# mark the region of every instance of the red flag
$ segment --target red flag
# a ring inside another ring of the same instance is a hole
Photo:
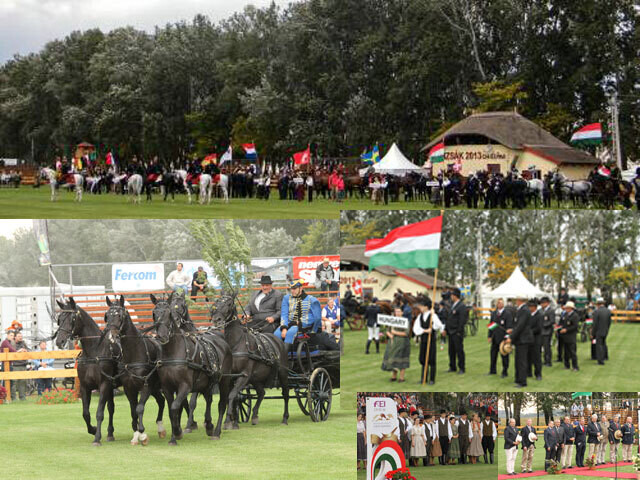
[[[295,165],[300,165],[309,164],[310,162],[310,146],[308,146],[306,150],[300,152],[294,153],[293,157]]]
[[[353,287],[354,294],[360,296],[362,295],[362,284],[361,280],[357,280],[353,283],[352,287]]]

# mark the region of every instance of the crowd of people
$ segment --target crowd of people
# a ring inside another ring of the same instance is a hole
[[[478,405],[478,409],[462,409],[458,414],[446,408],[439,409],[439,414],[429,412],[415,393],[389,393],[373,392],[365,393],[359,392],[357,398],[358,409],[357,418],[357,469],[365,468],[367,457],[366,440],[366,397],[386,397],[395,399],[398,416],[399,433],[397,440],[409,464],[415,467],[422,466],[426,467],[438,465],[442,466],[460,464],[476,464],[481,457],[485,464],[494,462],[494,449],[497,433],[495,416],[488,413],[483,413],[480,405],[487,401],[493,402],[498,400],[493,398],[474,398],[470,395],[469,406]]]
[[[515,475],[518,450],[522,451],[520,466],[522,473],[531,473],[539,433],[543,433],[542,437],[545,459],[545,472],[553,467],[563,470],[584,467],[585,463],[597,466],[607,464],[607,444],[609,448],[608,462],[614,463],[618,461],[620,449],[622,462],[632,462],[632,446],[635,442],[636,432],[631,416],[627,416],[623,421],[620,414],[614,414],[610,421],[605,414],[594,413],[589,417],[580,416],[572,422],[569,416],[549,421],[547,428],[542,432],[537,431],[531,418],[527,419],[526,425],[518,429],[514,418],[509,420],[504,432],[504,446],[506,457],[506,474]],[[573,453],[575,445],[575,457]]]

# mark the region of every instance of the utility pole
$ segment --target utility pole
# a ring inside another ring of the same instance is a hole
[[[482,307],[482,246],[482,231],[480,227],[478,227],[476,237],[477,237],[476,254],[476,303],[481,309]]]
[[[622,157],[620,140],[619,117],[619,106],[617,92],[613,91],[609,99],[609,103],[611,110],[611,119],[612,141],[612,152],[616,159],[616,164],[621,171],[622,169]]]

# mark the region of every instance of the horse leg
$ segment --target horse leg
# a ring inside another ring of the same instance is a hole
[[[283,367],[279,369],[279,377],[280,383],[282,387],[282,395],[284,402],[284,410],[282,422],[283,426],[288,424],[289,412],[288,407],[289,397],[288,374],[287,368]]]
[[[96,413],[96,431],[93,444],[95,446],[101,446],[101,428],[102,422],[104,418],[104,411],[105,405],[110,394],[113,395],[110,391],[112,387],[110,382],[102,382],[100,386],[99,393],[99,400]]]
[[[107,401],[107,405],[109,416],[109,421],[107,431],[107,442],[111,442],[115,441],[114,435],[113,418],[115,406],[114,403],[114,398],[113,389],[110,384],[110,389],[109,391],[110,395]]]
[[[163,425],[163,415],[165,407],[165,399],[159,391],[154,391],[152,394],[155,399],[158,405],[158,414],[156,420],[157,427],[158,431],[158,435],[161,439],[166,437],[166,430]]]
[[[230,395],[231,377],[223,377],[219,384],[218,418],[215,430],[211,439],[215,440],[220,438],[222,426],[222,420],[224,416],[226,410],[229,405],[229,409],[231,409],[229,401],[230,401]]]
[[[257,394],[257,398],[256,402],[252,411],[252,416],[251,421],[252,425],[257,425],[259,420],[258,414],[260,406],[262,402],[265,395],[265,390],[263,385],[256,383],[253,385],[255,389]]]
[[[173,446],[177,446],[176,435],[179,429],[179,424],[177,424],[176,419],[177,418],[175,410],[172,407],[174,403],[174,397],[173,392],[163,388],[163,393],[169,407],[169,412],[172,430],[172,435],[170,440],[168,444]]]
[[[223,191],[224,199],[225,203],[229,203],[229,200],[228,191],[226,187],[223,187]]]
[[[228,395],[228,401],[229,413],[226,423],[225,421],[224,429],[238,429],[238,418],[236,404],[237,406],[237,398],[240,391],[248,384],[249,375],[243,375],[237,379],[233,387],[230,391]]]
[[[140,434],[139,438],[140,442],[143,446],[148,444],[149,440],[148,436],[145,432],[143,421],[143,417],[146,403],[150,395],[150,391],[148,385],[146,385],[142,389],[138,403],[136,407],[136,411],[138,422],[138,430]]]
[[[198,430],[198,425],[194,418],[194,412],[196,408],[197,402],[198,392],[193,392],[191,396],[190,400],[187,404],[186,397],[183,403],[183,409],[186,413],[188,418],[184,433],[190,433],[194,430]]]
[[[209,388],[206,393],[203,394],[205,398],[206,405],[204,419],[206,435],[212,438],[213,434],[213,426],[211,414],[212,394],[212,388]]]
[[[138,400],[137,399],[137,392],[131,391],[126,388],[125,393],[128,399],[130,406],[130,410],[132,422],[131,423],[133,432],[133,436],[130,442],[132,446],[133,445],[138,445],[139,441],[138,422],[136,408]]]
[[[83,417],[85,421],[87,428],[88,433],[92,435],[96,435],[96,427],[91,425],[90,405],[91,399],[91,389],[84,388],[81,383],[80,394],[82,400],[83,410]]]
[[[181,426],[181,417],[183,405],[186,399],[189,392],[189,386],[187,382],[184,382],[179,385],[178,390],[176,393],[176,396],[170,406],[171,411],[174,416],[175,423],[176,427],[176,431],[172,434],[172,439],[179,440],[183,438],[183,432]]]

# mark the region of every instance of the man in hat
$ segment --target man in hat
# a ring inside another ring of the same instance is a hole
[[[605,306],[605,302],[602,297],[598,297],[596,301],[597,307],[593,314],[593,322],[591,334],[592,339],[595,339],[595,348],[598,365],[604,365],[606,356],[606,339],[611,323],[611,311]]]
[[[264,332],[273,333],[278,327],[278,321],[281,317],[282,300],[282,296],[278,291],[274,289],[272,280],[269,275],[263,275],[260,280],[260,290],[255,292],[245,309],[247,316],[247,327]]]
[[[299,330],[299,326],[313,333],[319,332],[321,328],[321,306],[318,300],[314,297],[304,292],[303,288],[304,282],[298,278],[290,284],[290,293],[283,296],[281,304],[281,321],[280,326],[273,332],[277,336],[283,338],[287,345],[291,345]]]
[[[506,467],[508,475],[515,475],[515,462],[517,454],[517,450],[519,442],[517,440],[518,432],[516,428],[516,424],[515,419],[511,418],[504,432],[504,446],[506,457]]]
[[[528,301],[528,305],[531,315],[531,328],[533,336],[533,342],[529,349],[527,373],[528,376],[532,376],[531,373],[532,367],[534,370],[533,374],[537,380],[542,380],[541,372],[542,372],[541,350],[542,340],[542,330],[543,314],[540,308],[539,310],[537,300],[533,299]]]
[[[584,457],[586,446],[586,430],[584,417],[580,417],[578,424],[574,429],[575,435],[576,457],[576,466],[580,468],[584,466]]]
[[[620,419],[620,414],[615,414],[611,422],[609,422],[608,433],[608,439],[610,447],[610,462],[613,463],[617,460],[617,452],[620,441],[621,436],[617,438],[616,433],[617,431],[621,430]]]
[[[422,379],[425,378],[425,368],[428,368],[429,376],[428,384],[434,385],[436,375],[437,341],[438,335],[444,330],[444,326],[435,312],[432,311],[432,302],[428,297],[420,296],[414,304],[420,310],[420,314],[416,318],[413,325],[413,333],[420,338],[420,344],[419,361],[422,366],[422,371],[419,383],[422,383]],[[427,363],[427,361],[427,348],[429,351],[429,358]]]
[[[462,410],[460,419],[458,421],[458,433],[459,437],[460,457],[460,461],[463,465],[467,463],[467,452],[470,445],[473,434],[470,422],[467,417],[467,412],[464,410]]]
[[[603,434],[601,426],[597,419],[598,418],[597,414],[593,414],[590,421],[587,426],[587,435],[588,437],[587,442],[589,446],[589,457],[595,456],[599,447],[600,438]]]
[[[335,277],[335,273],[333,269],[330,264],[330,260],[328,257],[324,257],[322,263],[317,266],[316,271],[316,288],[318,288],[322,291],[327,291],[331,288]]]
[[[515,388],[523,388],[527,386],[527,372],[528,352],[533,342],[533,334],[531,328],[531,314],[526,305],[527,301],[523,296],[515,299],[517,307],[513,331],[507,341],[515,346]]]
[[[579,317],[575,309],[575,305],[573,301],[568,301],[564,306],[565,313],[562,327],[559,331],[564,347],[564,359],[565,369],[570,369],[570,363],[576,373],[579,370],[578,365],[576,347],[576,336],[579,326]]]
[[[399,439],[399,444],[403,451],[405,458],[410,459],[411,442],[411,438],[412,424],[408,417],[408,413],[406,407],[400,407],[398,411]]]
[[[447,413],[445,409],[440,409],[440,417],[436,423],[437,434],[441,446],[442,456],[438,458],[441,465],[448,465],[448,456],[449,445],[450,441],[453,436],[451,425],[447,417]]]
[[[561,462],[562,468],[572,468],[571,463],[572,455],[572,451],[575,440],[575,430],[573,425],[571,424],[569,415],[564,417],[564,422],[562,425],[564,436],[564,443],[562,451]]]
[[[544,352],[544,365],[551,367],[552,365],[551,340],[553,333],[553,327],[555,323],[555,311],[552,309],[549,297],[543,296],[540,301],[543,318],[542,322],[541,341]]]
[[[465,355],[463,341],[464,331],[468,318],[468,310],[462,299],[460,288],[454,288],[451,293],[451,297],[453,301],[450,317],[445,325],[446,334],[449,338],[449,372],[455,372],[458,366],[458,374],[465,374]]]
[[[487,464],[488,462],[487,454],[491,455],[489,459],[491,464],[495,463],[494,462],[494,453],[495,441],[497,437],[497,429],[495,423],[491,418],[489,414],[486,414],[482,423],[482,444],[484,459],[484,463]]]
[[[634,441],[635,433],[635,428],[632,422],[632,417],[628,416],[626,419],[626,423],[621,427],[622,437],[622,452],[623,462],[630,462],[632,459],[632,446]]]
[[[505,309],[504,301],[501,297],[497,301],[495,310],[491,314],[491,323],[496,325],[488,331],[488,341],[491,345],[490,352],[490,370],[489,375],[497,374],[497,358],[499,351],[499,347],[501,343],[505,338],[507,331],[513,329],[513,316],[510,309]],[[502,368],[501,377],[504,378],[508,376],[509,359],[509,355],[501,355]]]
[[[545,459],[545,471],[547,471],[549,466],[551,465],[551,461],[556,459],[556,453],[558,446],[558,432],[556,428],[553,420],[549,420],[548,428],[544,430],[544,437]]]
[[[563,325],[564,323],[564,318],[567,312],[564,309],[564,305],[569,301],[569,297],[566,288],[562,287],[558,296],[557,304],[562,308],[562,312],[558,324]],[[555,333],[558,341],[557,350],[557,362],[563,362],[564,348],[563,338],[559,331]]]
[[[532,463],[535,450],[535,443],[537,435],[535,427],[533,427],[531,418],[527,418],[526,426],[520,430],[520,435],[522,438],[522,445],[523,453],[521,465],[522,473],[532,472]]]

